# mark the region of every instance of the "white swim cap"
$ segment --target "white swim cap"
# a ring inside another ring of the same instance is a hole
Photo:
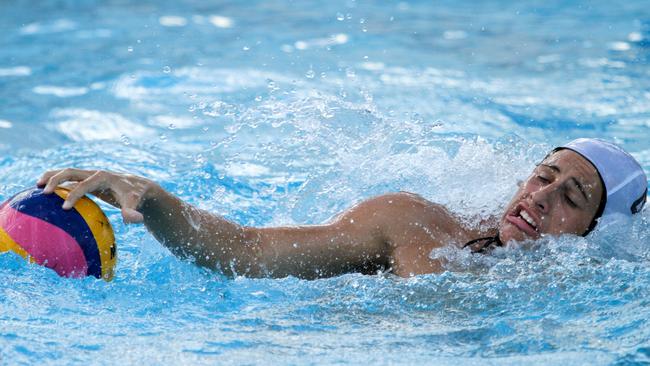
[[[593,229],[599,217],[614,214],[622,214],[628,216],[640,212],[646,201],[648,186],[647,178],[640,164],[628,153],[621,148],[614,144],[603,140],[590,138],[579,138],[557,149],[569,149],[580,154],[590,162],[598,171],[605,190],[604,200],[601,200],[601,206],[589,230]]]

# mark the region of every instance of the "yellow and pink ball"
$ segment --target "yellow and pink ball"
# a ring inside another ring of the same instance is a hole
[[[109,220],[99,207],[89,198],[83,197],[69,210],[63,210],[62,205],[69,192],[66,188],[57,188],[53,194],[44,194],[41,188],[33,188],[19,193],[0,205],[0,252],[12,251],[33,262],[52,269],[62,277],[79,277],[92,276],[109,281],[112,279],[117,255],[113,231]]]

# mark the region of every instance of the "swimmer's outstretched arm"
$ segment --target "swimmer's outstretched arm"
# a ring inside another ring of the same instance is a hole
[[[410,250],[416,247],[395,244],[419,239],[413,233],[413,223],[417,223],[430,209],[426,202],[416,196],[404,193],[387,194],[365,201],[342,213],[329,223],[322,225],[266,228],[243,227],[220,216],[197,208],[168,193],[153,181],[138,176],[99,171],[66,169],[46,172],[37,182],[48,193],[53,192],[58,185],[65,182],[77,182],[64,204],[64,208],[70,208],[84,194],[90,193],[121,209],[125,223],[143,222],[156,239],[169,248],[175,255],[194,258],[198,265],[220,270],[229,275],[265,276],[280,277],[292,275],[304,278],[326,277],[353,271],[369,272],[385,269],[402,276],[441,270],[426,257],[427,251]],[[395,255],[397,250],[408,254],[408,264],[401,260],[405,255]]]

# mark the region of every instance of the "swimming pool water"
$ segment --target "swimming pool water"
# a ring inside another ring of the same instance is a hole
[[[408,190],[445,205],[468,220],[499,214],[517,185],[550,147],[580,136],[609,138],[628,148],[650,174],[650,9],[645,2],[511,1],[345,1],[246,2],[224,1],[24,1],[0,2],[0,201],[33,184],[43,170],[71,166],[125,171],[148,176],[187,201],[244,224],[265,226],[322,222],[361,199],[389,191]],[[492,364],[637,365],[650,363],[650,235],[648,210],[623,226],[599,231],[587,238],[546,238],[533,245],[496,251],[493,256],[476,256],[447,247],[430,254],[450,258],[449,272],[406,279],[352,274],[323,280],[226,278],[174,257],[139,226],[124,226],[116,209],[103,205],[117,233],[119,262],[113,282],[61,279],[52,271],[28,264],[13,254],[0,254],[0,364],[386,364],[487,365]]]

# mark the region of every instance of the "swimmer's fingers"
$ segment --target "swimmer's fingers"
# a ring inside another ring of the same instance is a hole
[[[41,177],[37,180],[37,183],[36,183],[38,187],[42,187],[46,185],[49,180],[55,175],[61,171],[62,170],[51,170],[44,173],[43,173]]]
[[[120,206],[123,219],[124,223],[128,224],[133,223],[140,223],[144,221],[144,217],[138,210],[140,204],[142,199],[142,194],[135,192],[131,191],[124,194],[120,194],[117,198]]]
[[[46,172],[38,181],[37,184],[39,186],[44,186],[43,191],[47,194],[54,192],[54,191],[58,185],[64,182],[71,181],[82,181],[86,179],[92,175],[95,171],[91,171],[69,168],[61,170],[55,170]]]
[[[63,169],[59,169],[55,170],[51,170],[47,171],[38,179],[36,183],[38,187],[43,187],[47,185],[52,179],[54,177],[58,175],[61,177],[61,174],[65,172],[67,170]]]
[[[107,178],[105,173],[98,171],[88,177],[77,184],[75,188],[70,191],[66,199],[63,204],[63,209],[69,209],[73,207],[80,198],[86,194],[101,190],[105,187],[106,182]],[[52,189],[56,188],[56,185],[52,188]],[[52,181],[53,177],[50,181]]]
[[[98,191],[88,192],[101,200],[115,207],[119,207],[119,203],[113,196],[110,190],[96,190]],[[63,187],[70,191],[74,190],[78,186],[79,182],[67,182],[58,186]]]
[[[121,208],[124,223],[135,223],[144,222],[144,217],[138,210],[150,181],[140,177],[103,171],[71,169],[47,171],[39,180],[37,184],[45,185],[44,193],[52,193],[61,183],[71,182],[70,186],[71,190],[63,204],[63,209],[71,209],[85,194],[92,194],[112,205]]]

